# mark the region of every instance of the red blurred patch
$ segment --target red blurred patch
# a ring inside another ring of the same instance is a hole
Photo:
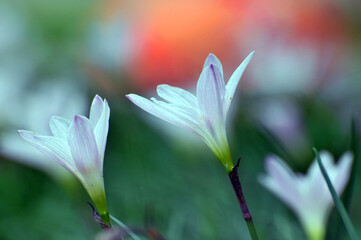
[[[133,83],[139,88],[152,89],[157,85],[163,83],[179,86],[184,86],[191,82],[195,82],[202,69],[203,62],[211,51],[224,61],[231,60],[236,44],[236,33],[242,28],[239,12],[230,1],[196,1],[184,0],[182,1],[152,1],[152,4],[148,5],[146,10],[141,12],[144,14],[138,19],[136,27],[136,36],[141,36],[137,41],[137,54],[130,65],[130,75],[134,81]]]
[[[350,36],[347,26],[347,19],[342,8],[331,0],[270,0],[266,1],[260,0],[248,1],[238,0],[111,0],[105,5],[106,20],[120,12],[125,15],[131,30],[130,36],[132,40],[130,56],[126,56],[125,66],[121,66],[123,76],[129,77],[131,86],[144,91],[153,90],[156,85],[164,83],[181,87],[189,87],[186,85],[194,85],[202,69],[203,63],[209,53],[214,53],[221,61],[225,69],[225,76],[229,76],[238,64],[242,61],[246,54],[253,50],[266,49],[272,48],[274,43],[281,41],[290,48],[296,47],[312,46],[315,51],[324,72],[331,72],[339,58],[339,54],[343,51]],[[325,64],[324,58],[328,58]]]

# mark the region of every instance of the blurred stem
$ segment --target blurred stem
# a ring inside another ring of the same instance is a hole
[[[258,240],[258,238],[254,225],[252,218],[245,200],[241,185],[237,171],[241,158],[239,158],[236,165],[234,166],[232,170],[229,174],[229,178],[231,182],[237,198],[244,218],[247,224],[248,229],[250,233],[252,240]]]
[[[116,223],[123,229],[124,229],[131,238],[135,240],[141,240],[135,233],[122,222],[115,217],[111,215],[110,214],[110,218]]]

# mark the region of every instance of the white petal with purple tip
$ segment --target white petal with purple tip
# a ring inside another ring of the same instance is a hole
[[[77,168],[80,172],[86,172],[99,166],[100,162],[99,156],[98,149],[96,142],[93,128],[90,120],[82,116],[75,116],[73,121],[69,128],[68,141],[70,148],[71,153]]]
[[[220,71],[222,75],[222,79],[223,77],[223,68],[221,62],[219,60],[214,54],[210,53],[207,58],[204,64],[203,69],[211,65],[211,64],[217,67]]]
[[[197,85],[197,95],[199,107],[205,118],[213,124],[222,123],[217,121],[223,121],[223,103],[225,91],[225,86],[224,81],[220,73],[220,71],[215,65],[211,65],[203,69]]]

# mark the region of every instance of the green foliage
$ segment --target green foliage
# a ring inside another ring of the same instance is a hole
[[[325,180],[331,193],[335,206],[339,213],[344,223],[347,230],[349,236],[351,240],[357,240],[358,238],[354,227],[351,221],[343,204],[336,192],[329,178],[326,170],[323,165],[322,161],[316,148],[313,148],[317,161],[322,173]]]

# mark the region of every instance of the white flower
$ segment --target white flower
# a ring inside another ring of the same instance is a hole
[[[50,126],[53,136],[45,136],[29,131],[19,130],[20,135],[33,146],[45,154],[53,159],[59,164],[76,176],[86,189],[99,211],[103,219],[104,215],[108,219],[108,215],[106,203],[103,176],[103,167],[104,155],[109,125],[110,110],[106,100],[103,100],[97,95],[92,102],[89,119],[83,116],[76,115],[72,121],[57,116],[53,116],[50,121]]]
[[[221,64],[214,54],[210,54],[206,60],[201,74],[197,83],[196,96],[189,92],[179,88],[166,85],[159,85],[157,88],[158,95],[166,101],[160,101],[154,98],[150,100],[132,93],[126,96],[139,107],[148,112],[164,120],[183,128],[198,134],[220,160],[228,172],[232,171],[233,165],[226,135],[226,120],[232,99],[239,81],[246,67],[252,58],[254,52],[252,52],[233,73],[226,86],[223,77],[223,69]]]
[[[313,161],[306,174],[294,173],[281,159],[273,155],[266,157],[265,166],[267,175],[261,175],[259,179],[260,183],[283,201],[286,205],[292,209],[299,219],[303,226],[309,238],[314,240],[323,239],[327,223],[327,219],[333,205],[333,199],[317,163],[316,159]],[[333,185],[338,195],[340,195],[348,182],[352,163],[353,156],[350,152],[346,152],[335,165],[333,157],[329,152],[323,151],[319,154]]]

